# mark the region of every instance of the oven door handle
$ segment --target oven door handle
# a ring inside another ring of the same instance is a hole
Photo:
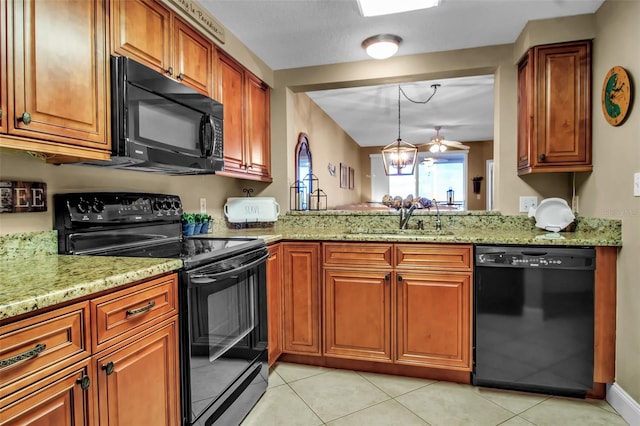
[[[189,275],[189,282],[193,284],[208,284],[240,274],[262,263],[270,256],[268,252],[262,256],[258,259],[234,269],[214,274],[202,273],[194,273]]]

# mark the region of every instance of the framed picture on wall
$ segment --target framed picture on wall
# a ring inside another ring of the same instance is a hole
[[[340,188],[348,188],[349,182],[348,168],[345,164],[341,163],[340,164]]]
[[[353,168],[352,167],[348,167],[348,188],[350,189],[354,189],[355,187],[355,172]]]

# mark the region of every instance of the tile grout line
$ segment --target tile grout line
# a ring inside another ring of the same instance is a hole
[[[326,425],[326,423],[312,407],[292,388],[288,382],[286,384],[289,388],[303,403],[320,421],[322,425]],[[312,377],[314,376],[310,376],[308,377]],[[304,379],[300,379],[298,380],[302,380]]]

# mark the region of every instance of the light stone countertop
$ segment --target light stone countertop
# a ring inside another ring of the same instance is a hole
[[[173,259],[128,258],[120,257],[77,256],[49,254],[29,257],[7,258],[0,258],[0,320],[48,307],[106,290],[115,289],[120,286],[182,268],[182,261]]]
[[[399,230],[397,213],[391,212],[376,213],[332,212],[298,212],[285,214],[273,226],[238,229],[231,229],[219,220],[211,234],[204,234],[199,237],[256,237],[264,239],[267,244],[283,241],[406,242],[521,245],[584,246],[622,246],[621,221],[591,218],[578,218],[575,232],[550,233],[534,227],[530,219],[522,216],[504,216],[497,212],[449,214],[442,214],[443,231],[438,233],[434,227],[434,212],[421,212],[412,217],[407,231]],[[58,255],[56,231],[0,236],[0,321],[15,316],[68,301],[182,268],[182,261],[174,259],[164,259]],[[423,220],[425,231],[415,229],[418,220]]]

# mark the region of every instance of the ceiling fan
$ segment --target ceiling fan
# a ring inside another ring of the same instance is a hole
[[[447,150],[447,148],[451,148],[467,150],[470,148],[458,141],[445,140],[445,138],[439,134],[441,126],[435,126],[436,136],[430,139],[432,140],[426,144],[429,151],[433,153],[443,152]]]

